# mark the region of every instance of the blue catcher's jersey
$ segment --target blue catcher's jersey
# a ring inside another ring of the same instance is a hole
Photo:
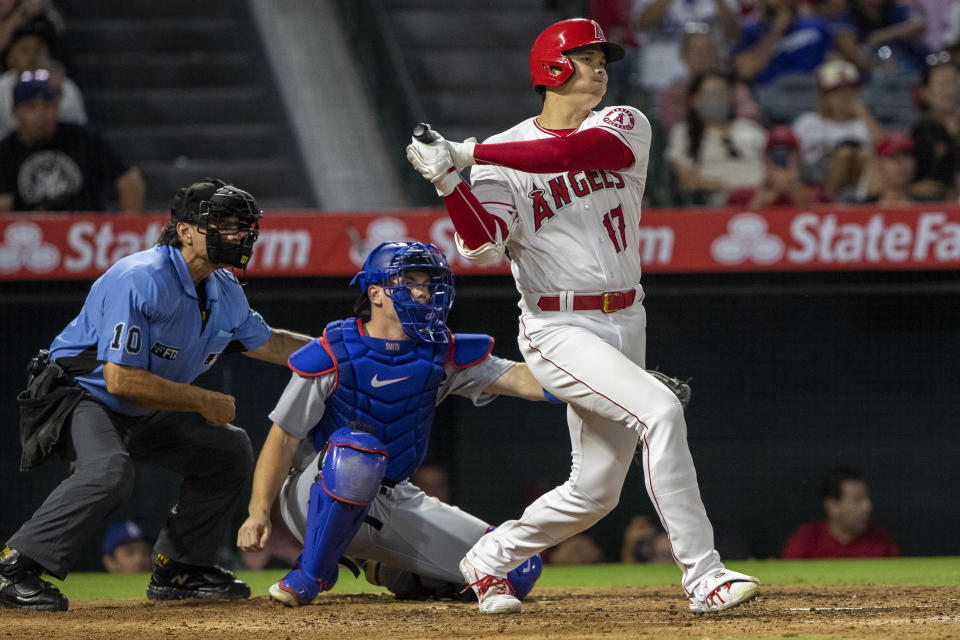
[[[323,451],[327,440],[334,431],[355,421],[369,425],[386,448],[388,455],[386,478],[396,482],[405,481],[422,462],[427,450],[439,387],[445,376],[444,366],[448,361],[455,366],[467,366],[488,356],[492,341],[488,335],[465,336],[459,341],[452,340],[447,343],[427,343],[415,340],[384,340],[363,335],[361,319],[332,321],[325,329],[321,340],[315,340],[292,355],[289,362],[291,369],[303,376],[316,376],[336,372],[336,387],[327,401],[323,417],[310,433],[316,451]]]
[[[323,417],[311,434],[316,450],[322,451],[331,433],[353,421],[368,424],[387,449],[388,459],[386,477],[396,482],[406,479],[421,462],[426,452],[435,409],[438,388],[444,376],[444,367],[450,345],[446,343],[431,344],[413,340],[391,341],[361,335],[359,320],[333,321],[325,327],[323,340],[335,362],[337,373],[336,389],[329,399]],[[291,366],[297,368],[298,359],[298,351],[290,360]]]

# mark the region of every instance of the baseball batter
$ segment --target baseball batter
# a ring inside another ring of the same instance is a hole
[[[482,263],[508,255],[520,298],[519,345],[527,365],[545,389],[565,402],[574,459],[569,479],[528,506],[522,516],[483,536],[461,561],[460,570],[476,590],[483,612],[517,612],[521,608],[507,574],[522,560],[590,527],[616,506],[638,439],[642,440],[645,483],[650,498],[668,534],[691,610],[699,612],[724,610],[756,596],[758,579],[725,568],[714,548],[713,531],[701,500],[694,465],[687,445],[685,419],[678,398],[644,369],[646,319],[640,282],[639,225],[652,130],[644,114],[630,106],[615,106],[595,111],[607,88],[606,64],[624,56],[622,48],[606,40],[599,26],[591,20],[571,19],[550,26],[535,40],[529,56],[533,85],[544,98],[542,113],[484,141],[448,142],[441,137],[428,144],[415,139],[407,148],[407,159],[438,189],[456,229],[458,249],[469,260]],[[458,170],[474,164],[471,188],[461,180]]]
[[[490,527],[486,522],[427,495],[408,481],[426,454],[436,404],[451,393],[468,397],[477,405],[487,404],[498,394],[554,401],[528,371],[527,366],[491,355],[493,338],[480,334],[450,334],[445,321],[453,300],[453,275],[441,252],[433,245],[410,242],[386,242],[371,251],[356,279],[362,292],[355,308],[361,317],[331,322],[319,338],[290,356],[292,378],[270,417],[274,423],[257,463],[248,517],[238,533],[238,546],[247,551],[261,551],[270,533],[269,509],[279,492],[282,518],[304,547],[298,566],[270,588],[270,597],[292,608],[306,604],[335,584],[343,556],[353,565],[382,563],[372,571],[374,581],[406,597],[454,595],[465,587],[457,562]],[[511,579],[521,600],[540,575],[540,557],[533,553],[512,568]]]

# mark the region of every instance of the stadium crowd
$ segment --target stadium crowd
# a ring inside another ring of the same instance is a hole
[[[608,102],[629,102],[647,113],[655,131],[648,188],[648,204],[659,206],[754,206],[819,202],[898,204],[956,200],[960,135],[960,4],[945,0],[607,0],[593,0],[584,7],[614,39],[619,36],[629,49],[628,71],[612,73]]]

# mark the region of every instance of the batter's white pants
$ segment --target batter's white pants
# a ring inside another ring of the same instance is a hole
[[[687,443],[685,417],[675,394],[644,371],[646,314],[641,303],[610,315],[597,311],[557,312],[524,312],[520,319],[519,346],[532,374],[550,393],[568,403],[567,416],[572,448],[572,469],[568,480],[532,503],[518,520],[510,520],[480,539],[466,555],[476,568],[488,574],[504,575],[530,557],[592,526],[616,506],[639,439],[643,441],[643,467],[647,492],[670,539],[676,563],[683,573],[682,584],[689,594],[700,580],[723,566],[714,548],[713,531],[701,500],[694,466]]]

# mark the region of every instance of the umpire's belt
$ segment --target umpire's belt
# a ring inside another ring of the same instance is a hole
[[[599,294],[579,294],[572,292],[565,292],[556,296],[540,296],[536,304],[541,311],[580,311],[599,310],[605,313],[612,313],[626,308],[643,299],[642,289],[636,288],[631,290],[606,292]]]

